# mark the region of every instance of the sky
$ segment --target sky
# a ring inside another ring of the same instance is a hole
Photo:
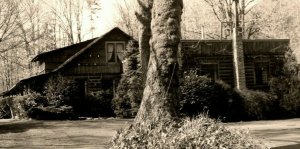
[[[120,0],[101,0],[100,5],[101,3],[101,9],[99,13],[99,17],[97,21],[95,21],[96,33],[94,33],[100,35],[104,33],[110,29],[114,27],[115,27],[115,23],[116,19],[118,16],[118,10],[116,4],[117,6],[118,1],[122,1]]]

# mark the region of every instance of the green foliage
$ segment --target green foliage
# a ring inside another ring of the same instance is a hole
[[[142,97],[142,82],[139,73],[135,72],[132,72],[131,74],[127,76],[123,75],[118,86],[117,91],[116,97],[112,101],[115,114],[119,117],[130,118],[128,117],[133,117],[136,115],[139,108]]]
[[[22,96],[18,96],[6,98],[1,103],[1,109],[5,108],[7,113],[21,119],[31,118],[38,119],[57,119],[73,117],[73,106],[74,102],[77,97],[77,88],[74,82],[66,79],[61,76],[56,76],[58,77],[53,77],[49,79],[45,86],[44,95],[36,93],[30,93]],[[8,106],[9,107],[5,107],[5,105]]]
[[[182,93],[180,104],[181,110],[180,108],[181,113],[191,117],[198,115],[200,113],[207,111],[210,116],[214,118],[222,118],[222,120],[231,121],[241,120],[244,117],[243,112],[243,105],[242,100],[238,93],[234,90],[227,84],[221,81],[214,81],[210,79],[205,76],[201,76],[197,75],[197,71],[190,70],[192,71],[184,73],[184,79],[180,88]]]
[[[117,133],[112,139],[108,147],[112,149],[131,148],[149,148],[153,149],[160,148],[164,149],[175,148],[203,148],[207,149],[224,148],[241,148],[254,149],[267,148],[264,144],[249,135],[249,133],[244,131],[240,130],[227,129],[222,125],[214,120],[207,117],[208,116],[201,115],[193,119],[185,119],[179,122],[169,121],[165,121],[158,123],[154,122],[150,122],[146,125],[132,125],[129,127],[119,131]]]
[[[114,116],[114,113],[112,109],[111,99],[113,98],[113,94],[111,90],[107,89],[109,90],[103,90],[91,93],[90,95],[80,102],[79,107],[77,107],[75,108],[78,113],[78,115],[84,116],[99,117],[99,116],[104,117]]]
[[[1,99],[1,106],[0,104],[3,114],[4,114],[10,118],[13,116],[13,117],[21,119],[25,119],[30,118],[29,114],[28,114],[31,109],[39,106],[43,104],[44,104],[45,99],[39,94],[37,93],[30,93],[30,94],[22,96],[9,97]]]
[[[75,82],[75,81],[67,79],[64,77],[60,75],[56,75],[58,76],[52,76],[47,82],[44,87],[44,93],[49,105],[57,107],[67,105],[71,105],[73,101],[70,100],[75,100],[74,98],[78,97],[79,95],[78,96],[79,90],[78,92],[78,87]]]
[[[234,89],[227,84],[221,81],[214,81],[210,79],[205,76],[199,76],[196,71],[189,71],[191,72],[185,73],[183,82],[181,86],[182,95],[180,104],[181,106],[180,112],[190,117],[196,116],[200,113],[207,112],[211,117],[215,118],[219,118],[224,121],[256,120],[267,119],[272,119],[281,118],[280,114],[282,110],[279,105],[276,96],[272,95],[272,94],[261,91],[246,90],[238,91]]]
[[[272,95],[268,93],[262,91],[244,90],[238,92],[241,97],[242,97],[244,105],[244,109],[247,115],[247,119],[250,120],[255,120],[270,119],[274,119],[279,118],[278,116],[279,112],[280,114],[278,104],[275,102],[277,101],[275,97]]]
[[[117,93],[112,102],[113,103],[113,107],[115,114],[119,117],[128,118],[133,117],[136,115],[139,108],[142,97],[143,85],[141,77],[141,75],[138,69],[139,67],[139,63],[137,53],[138,55],[138,50],[134,42],[129,42],[125,54],[125,61],[123,65],[124,69],[123,68],[124,72],[120,81],[117,88]]]
[[[300,67],[296,60],[295,55],[294,55],[292,50],[290,49],[286,52],[285,57],[284,65],[282,74],[280,76],[272,78],[270,82],[270,87],[271,93],[277,96],[280,107],[282,107],[289,115],[294,116],[300,116],[300,82],[299,75]]]
[[[5,97],[7,98],[0,98],[0,119],[5,118],[11,118],[11,113],[10,109],[11,110],[10,106],[13,99],[14,98]]]

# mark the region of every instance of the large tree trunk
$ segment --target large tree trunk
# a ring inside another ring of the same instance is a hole
[[[140,9],[139,12],[136,13],[137,19],[138,19],[140,23],[139,28],[139,43],[140,59],[141,65],[142,77],[143,83],[145,83],[148,66],[150,55],[150,44],[149,44],[151,37],[151,12],[153,1],[154,0],[138,0],[139,5]]]
[[[149,120],[158,122],[163,119],[172,119],[177,117],[178,94],[178,70],[177,55],[178,47],[181,37],[180,28],[180,24],[183,5],[182,0],[153,0],[152,15],[151,29],[152,33],[150,58],[149,63],[146,82],[142,102],[138,113],[135,119],[135,123],[143,123]]]

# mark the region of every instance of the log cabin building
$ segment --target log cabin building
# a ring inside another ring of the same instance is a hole
[[[234,77],[232,44],[232,40],[182,40],[181,44],[182,52],[182,66],[183,70],[195,69],[198,70],[201,75],[206,75],[214,80],[222,80],[228,84],[234,87]],[[250,89],[259,90],[268,90],[268,83],[271,78],[277,76],[283,68],[283,62],[285,53],[288,49],[289,43],[289,39],[258,39],[256,40],[243,40],[244,60],[244,65],[243,65],[245,72],[246,87]]]
[[[118,28],[114,28],[102,36],[79,43],[40,54],[33,58],[32,62],[38,62],[40,72],[38,75],[19,81],[14,87],[7,91],[2,93],[1,96],[11,96],[24,93],[28,90],[41,92],[45,83],[49,77],[55,74],[60,74],[67,78],[76,80],[80,83],[85,94],[99,90],[99,88],[116,88],[116,82],[120,79],[122,72],[122,66],[123,54],[127,43],[133,38]],[[201,75],[206,75],[214,80],[220,79],[233,86],[234,84],[233,67],[232,44],[232,40],[182,40],[180,47],[180,54],[182,61],[180,61],[182,70],[197,69]],[[254,89],[265,89],[268,85],[269,79],[282,69],[282,64],[285,52],[289,44],[289,39],[268,39],[264,40],[243,40],[245,63],[245,75],[247,88]]]

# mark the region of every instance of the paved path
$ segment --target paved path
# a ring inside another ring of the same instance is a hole
[[[125,127],[133,120],[105,119],[101,120],[68,121],[22,121],[0,120],[0,148],[43,148],[41,149],[53,148],[57,149],[62,148],[106,148],[106,145],[110,138],[115,134],[117,129]],[[300,119],[289,119],[289,120],[261,121],[232,123],[224,124],[231,128],[235,128],[248,129],[253,134],[262,139],[269,146],[275,148],[300,149]]]
[[[258,137],[263,139],[266,144],[270,147],[275,148],[296,149],[300,149],[300,119],[289,119],[287,120],[282,120],[262,121],[242,122],[236,123],[232,123],[226,124],[230,127],[239,128],[248,130],[253,134]]]

